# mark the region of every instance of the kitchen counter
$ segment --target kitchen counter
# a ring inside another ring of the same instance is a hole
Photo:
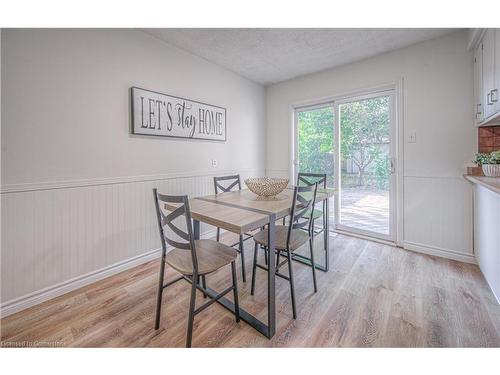
[[[495,192],[500,195],[500,177],[492,177],[480,176],[464,175],[465,179],[473,183],[478,184],[485,187],[490,190]]]

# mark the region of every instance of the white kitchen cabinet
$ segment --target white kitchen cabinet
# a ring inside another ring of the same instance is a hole
[[[476,124],[478,124],[482,122],[484,118],[483,100],[482,79],[482,43],[474,49],[474,102],[474,109]]]
[[[500,124],[500,102],[499,98],[500,82],[500,29],[487,29],[478,33],[481,37],[473,44],[474,50],[474,101],[475,106],[474,110],[476,122],[476,125],[495,125]]]
[[[492,99],[495,103],[496,107],[496,111],[500,114],[500,101],[499,97],[500,85],[500,28],[495,29],[496,32],[495,39],[495,85],[494,90],[492,94]]]
[[[483,65],[482,74],[483,99],[484,107],[484,118],[486,119],[492,116],[496,111],[496,103],[492,97],[494,93],[496,81],[495,67],[496,69],[495,59],[496,29],[488,29],[483,37],[482,46],[482,50],[483,54],[482,59],[482,67]]]
[[[485,278],[499,303],[500,303],[500,193],[491,190],[479,184],[474,184],[474,253],[480,268]]]

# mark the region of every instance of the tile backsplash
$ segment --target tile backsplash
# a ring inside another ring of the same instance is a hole
[[[500,150],[500,126],[491,126],[489,127],[482,127],[478,128],[478,152],[483,153],[488,153],[494,151]]]

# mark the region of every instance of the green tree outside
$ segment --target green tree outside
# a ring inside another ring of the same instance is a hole
[[[389,97],[386,96],[343,104],[339,106],[341,123],[341,153],[343,162],[343,185],[362,186],[372,186],[384,190],[388,188],[388,179],[389,173],[387,152],[383,147],[388,144],[390,135],[390,112]],[[328,173],[327,181],[329,186],[333,186],[334,170],[334,115],[332,106],[298,113],[299,148],[299,170],[303,172],[320,173]],[[356,167],[358,173],[354,176],[346,173],[344,165],[347,161],[351,161]]]
[[[334,128],[333,129],[334,117],[333,108],[328,107],[309,111],[299,112],[298,119],[299,147],[298,154],[300,172],[315,173],[327,173],[327,182],[328,186],[333,186],[334,157],[333,150]]]

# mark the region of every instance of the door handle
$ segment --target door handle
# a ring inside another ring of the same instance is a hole
[[[498,89],[493,89],[495,90],[491,90],[490,96],[491,94],[491,99],[492,103],[494,103],[498,102]],[[494,100],[493,97],[494,92],[496,94],[496,98]]]
[[[395,166],[395,160],[394,158],[390,158],[390,174],[395,174],[396,171]]]
[[[478,115],[482,114],[482,113],[481,109],[480,111],[481,103],[477,103],[479,104],[476,104],[476,115]]]

